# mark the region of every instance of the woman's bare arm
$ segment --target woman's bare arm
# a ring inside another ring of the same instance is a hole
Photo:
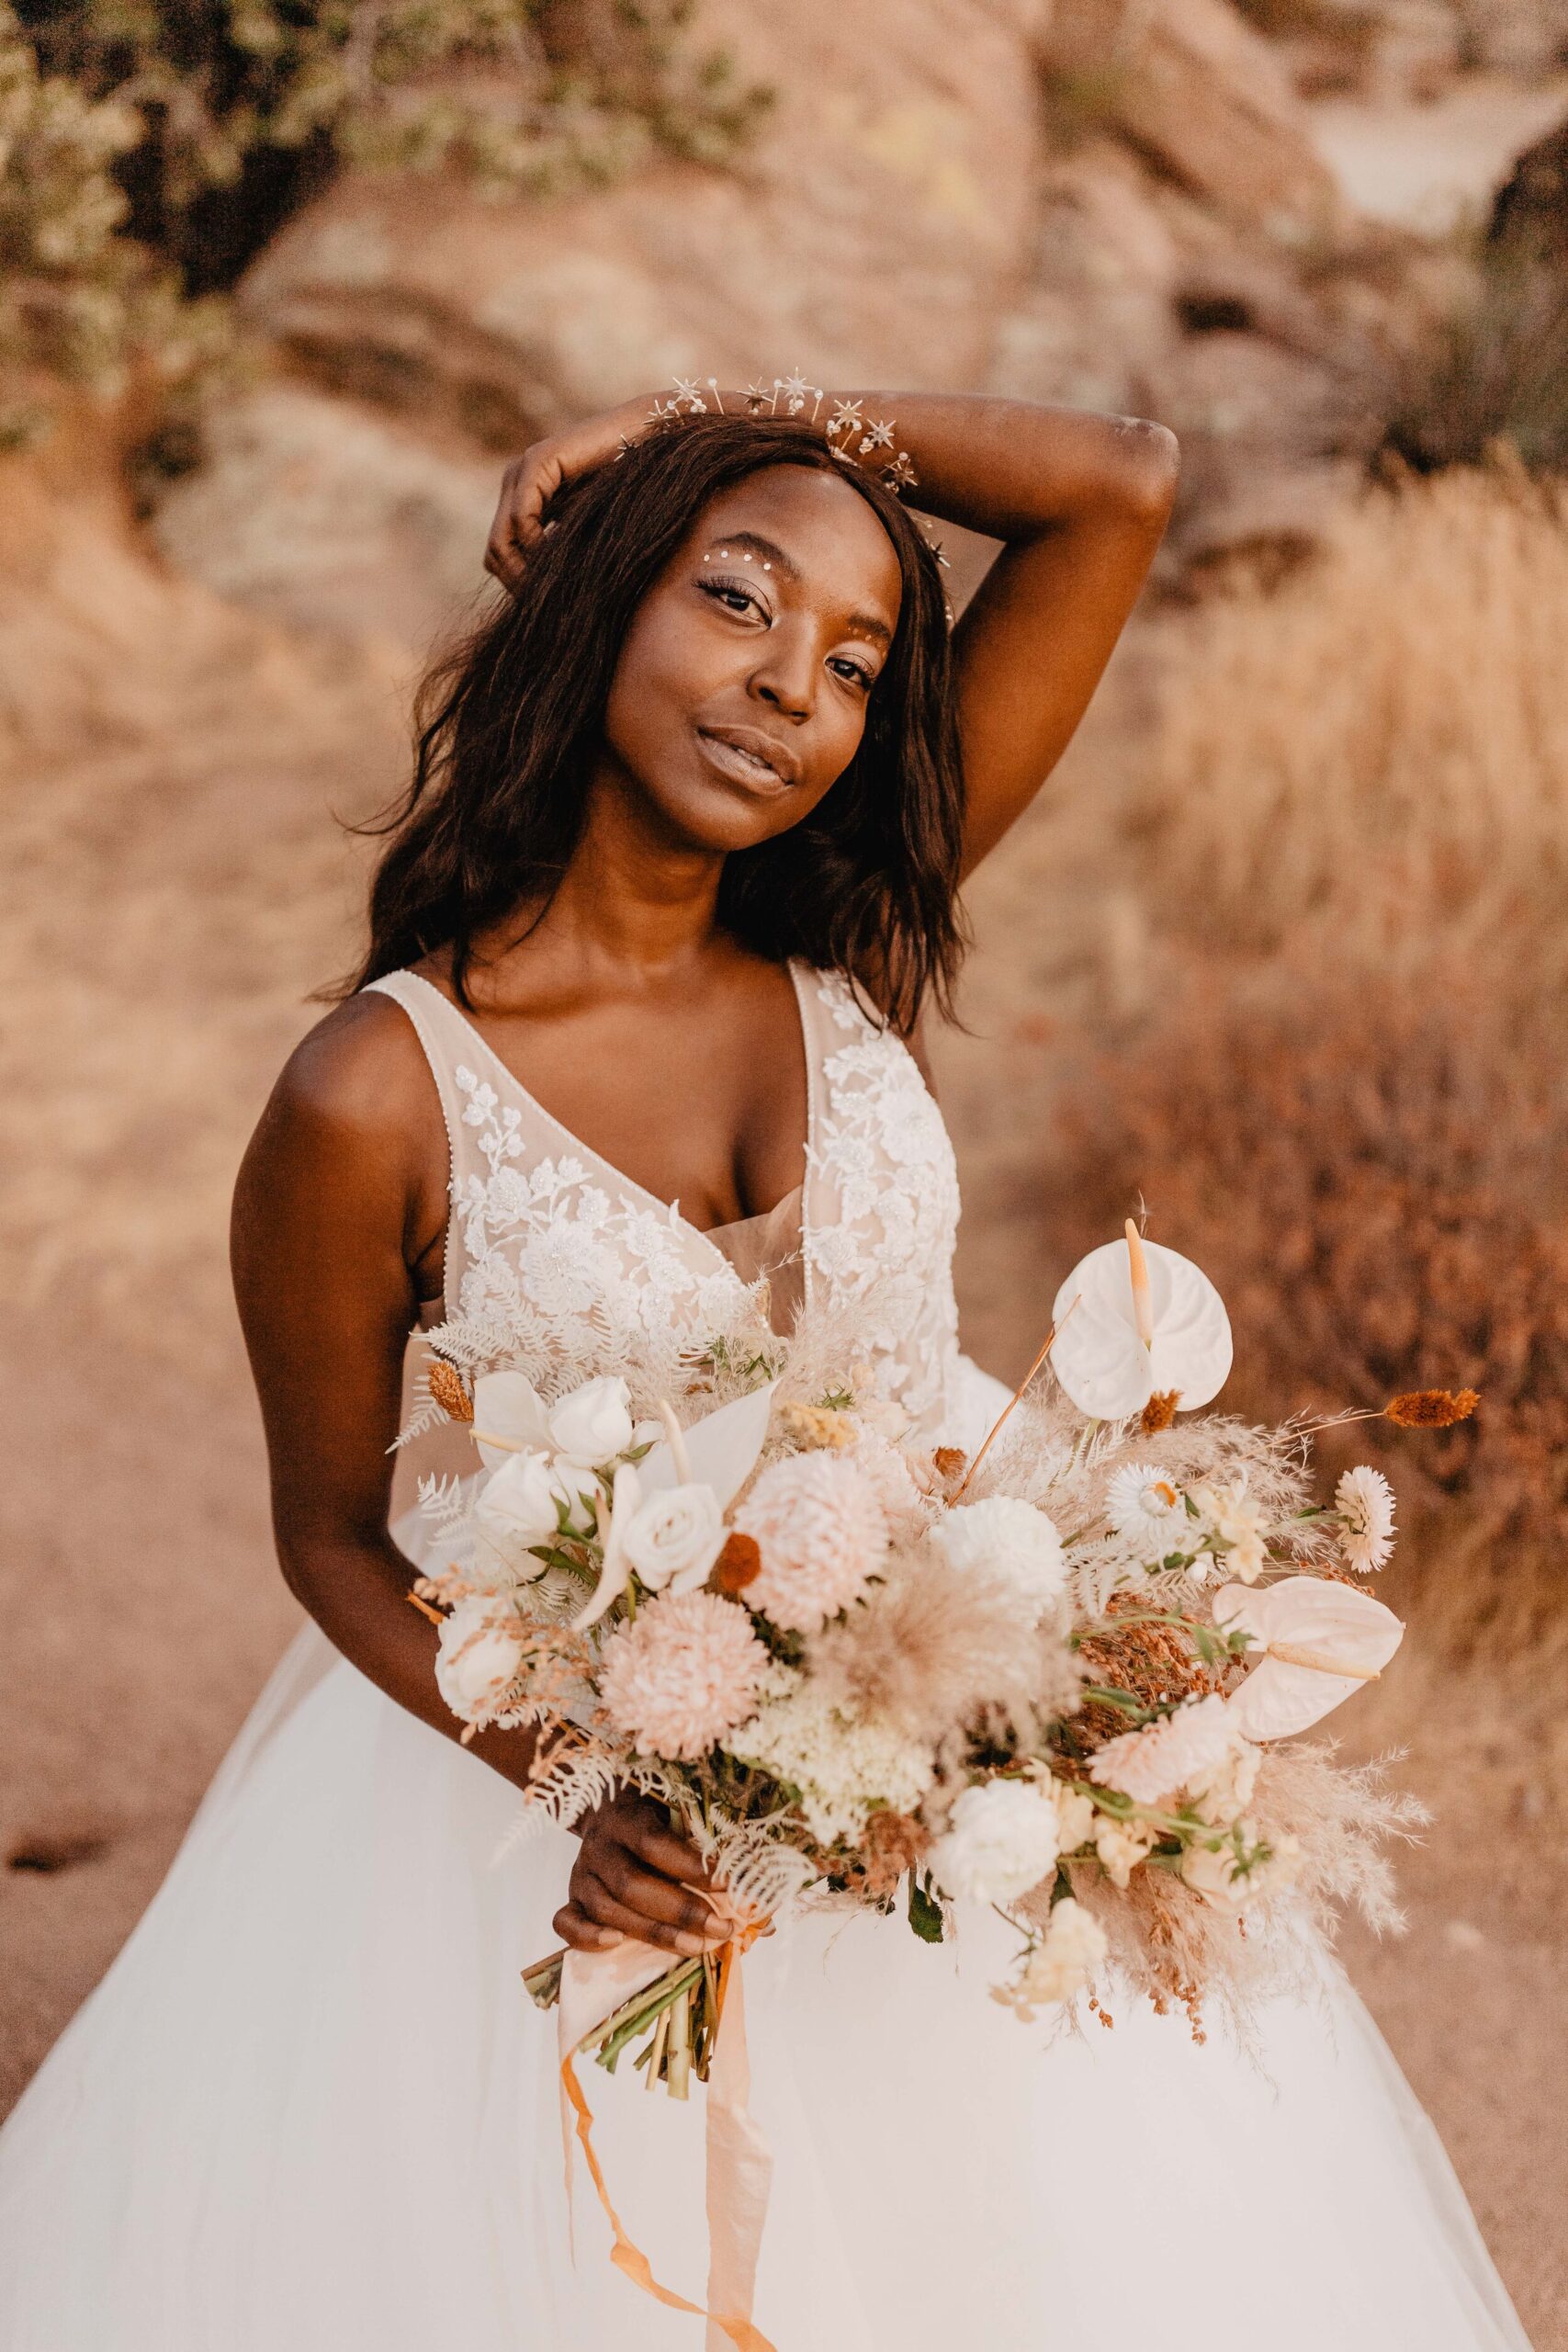
[[[1168,524],[1177,485],[1179,455],[1175,436],[1159,424],[1011,401],[874,391],[857,395],[868,415],[896,417],[898,447],[908,450],[919,481],[909,496],[923,510],[1004,541],[1001,550],[953,631],[959,718],[968,797],[964,866],[969,872],[1027,806],[1068,746],[1130,616]]]
[[[840,400],[858,401],[865,420],[895,420],[897,449],[908,451],[919,482],[908,497],[922,510],[1003,541],[1002,549],[954,630],[958,714],[968,795],[963,871],[969,872],[1032,799],[1074,735],[1137,598],[1167,526],[1177,487],[1179,454],[1174,435],[1156,424],[1009,400],[875,390],[826,393],[817,411],[821,430]],[[488,570],[515,590],[547,521],[549,499],[561,483],[614,458],[622,442],[645,429],[653,403],[646,394],[536,444],[507,469],[486,557]],[[744,413],[747,394],[725,390],[725,409]]]
[[[235,1289],[266,1430],[277,1554],[288,1586],[341,1652],[383,1691],[434,1730],[457,1740],[463,1727],[443,1702],[434,1680],[435,1629],[408,1600],[415,1572],[387,1532],[406,1338],[419,1312],[413,1271],[438,1248],[446,1216],[445,1141],[430,1077],[406,1018],[384,998],[359,997],[340,1007],[312,1032],[288,1063],[246,1152],[236,1190],[231,1242]],[[653,1805],[623,1798],[589,1819],[557,1929],[587,1950],[604,1947],[628,1931],[682,1951],[700,1950],[707,1906],[682,1885],[703,1878],[701,1858]],[[470,1740],[468,1751],[515,1784],[525,1784],[535,1736],[491,1726]]]

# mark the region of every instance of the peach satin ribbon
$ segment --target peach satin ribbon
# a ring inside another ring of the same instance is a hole
[[[558,2008],[563,2147],[570,2217],[574,2137],[580,2143],[595,2191],[615,2235],[611,2259],[635,2285],[668,2307],[705,2317],[707,2352],[776,2352],[751,2321],[757,2264],[769,2196],[773,2159],[765,2139],[749,2110],[750,2078],[739,1960],[750,1936],[723,1945],[717,1956],[720,2030],[706,2086],[705,2157],[709,2257],[706,2307],[692,2302],[659,2283],[645,2253],[630,2239],[610,2199],[592,2136],[592,2114],[577,2077],[574,2060],[583,2042],[608,2016],[669,1970],[670,1954],[632,1939],[600,1954],[570,1951],[562,1967]]]

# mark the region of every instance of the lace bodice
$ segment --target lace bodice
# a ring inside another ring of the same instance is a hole
[[[450,1149],[452,1209],[446,1245],[446,1311],[496,1325],[497,1352],[522,1347],[525,1367],[545,1393],[634,1363],[673,1387],[683,1351],[757,1326],[758,1296],[720,1243],[604,1160],[535,1101],[440,989],[405,970],[369,984],[401,1006],[418,1033],[440,1094]],[[808,1122],[798,1227],[806,1303],[852,1310],[857,1344],[881,1391],[932,1435],[942,1427],[958,1354],[952,1261],[959,1207],[953,1154],[939,1110],[907,1047],[863,1012],[841,977],[792,964],[808,1073]]]

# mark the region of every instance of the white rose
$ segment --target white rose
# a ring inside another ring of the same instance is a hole
[[[1066,1577],[1066,1561],[1059,1533],[1052,1520],[1035,1507],[1016,1498],[998,1496],[948,1510],[934,1531],[934,1538],[955,1571],[999,1571],[1015,1583],[1028,1604],[1041,1614],[1060,1594]]]
[[[609,1462],[626,1451],[633,1442],[633,1422],[628,1385],[619,1376],[600,1376],[586,1382],[558,1403],[549,1415],[550,1437],[558,1451],[578,1462],[596,1464]]]
[[[529,1555],[532,1546],[551,1541],[558,1531],[560,1504],[572,1508],[575,1498],[546,1453],[531,1451],[513,1454],[487,1482],[475,1507],[476,1521],[485,1536],[514,1566],[524,1565],[518,1556]],[[546,1564],[532,1561],[524,1572],[537,1575]]]
[[[1083,1990],[1107,1953],[1107,1939],[1098,1921],[1074,1898],[1066,1897],[1053,1906],[1046,1936],[1026,1963],[1017,1989],[1023,2003],[1046,2003],[1069,1999]]]
[[[482,1595],[461,1600],[442,1623],[434,1673],[441,1694],[452,1712],[466,1722],[481,1725],[491,1719],[516,1674],[523,1655],[516,1621]]]
[[[641,1507],[628,1523],[624,1539],[626,1556],[645,1588],[657,1591],[668,1587],[679,1594],[703,1584],[726,1538],[721,1510],[712,1487],[694,1483],[656,1492]]]
[[[1021,1898],[1054,1871],[1059,1850],[1059,1823],[1055,1805],[1039,1788],[1027,1781],[998,1779],[966,1788],[953,1805],[948,1829],[931,1849],[931,1869],[948,1894],[1002,1905]]]

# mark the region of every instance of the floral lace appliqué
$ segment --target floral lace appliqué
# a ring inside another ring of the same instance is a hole
[[[957,1314],[951,1271],[960,1206],[956,1167],[943,1119],[911,1055],[892,1031],[876,1028],[841,976],[818,974],[818,994],[843,1042],[824,1062],[822,1114],[810,1160],[817,1198],[805,1245],[811,1275],[829,1303],[855,1306],[880,1387],[916,1419],[937,1425],[957,1352]]]

